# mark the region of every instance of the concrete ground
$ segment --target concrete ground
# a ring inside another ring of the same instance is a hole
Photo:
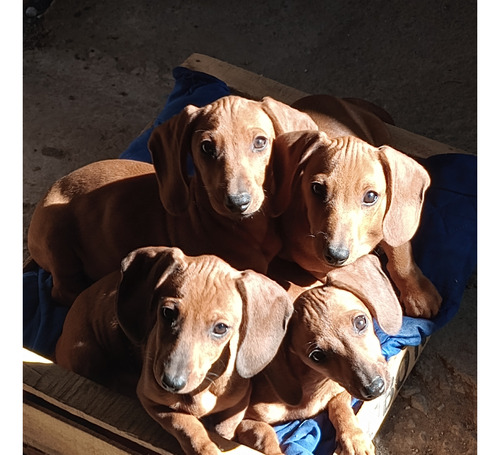
[[[470,152],[476,152],[476,2],[468,0],[371,1],[317,2],[262,0],[247,2],[176,0],[157,2],[139,2],[132,0],[54,0],[47,10],[48,0],[24,0],[24,9],[30,8],[25,18],[24,41],[24,107],[23,216],[26,230],[34,206],[52,182],[72,170],[92,161],[118,156],[162,107],[173,85],[171,70],[194,52],[206,54],[304,91],[364,98],[378,104],[390,112],[398,126]],[[395,403],[375,440],[379,455],[421,454],[473,454],[477,452],[476,281],[474,274],[464,295],[460,311],[451,323],[434,335]]]

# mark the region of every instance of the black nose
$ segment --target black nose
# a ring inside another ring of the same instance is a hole
[[[228,194],[226,198],[225,204],[227,208],[231,211],[235,213],[242,213],[250,206],[251,200],[251,195],[246,192],[243,192],[235,194]]]
[[[332,245],[328,245],[324,252],[324,256],[326,260],[330,265],[335,266],[342,265],[349,257],[349,250],[345,248]]]
[[[367,386],[363,388],[362,394],[365,399],[371,399],[376,398],[383,394],[385,390],[385,382],[379,375]]]
[[[161,379],[162,385],[167,391],[172,392],[177,392],[186,386],[187,380],[184,376],[170,376],[164,372]]]

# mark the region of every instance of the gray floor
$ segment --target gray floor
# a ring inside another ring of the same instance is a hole
[[[55,0],[42,17],[25,22],[24,47],[24,122],[23,201],[25,229],[36,202],[55,179],[91,161],[116,157],[159,111],[173,86],[171,70],[194,52],[206,54],[304,91],[365,98],[381,106],[390,112],[398,126],[470,152],[476,153],[476,2],[463,0],[375,1],[264,1],[242,2],[182,0],[143,2],[128,0]],[[476,280],[473,276],[465,293],[460,312],[453,321],[432,338],[376,439],[378,454],[476,454]],[[30,3],[42,9],[42,1]]]

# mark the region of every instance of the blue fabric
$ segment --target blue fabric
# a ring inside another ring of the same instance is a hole
[[[297,420],[278,425],[274,427],[283,452],[287,455],[303,455],[326,454],[331,455],[336,447],[335,439],[336,435],[335,430],[330,421],[326,412],[323,412],[313,418],[301,421]]]
[[[477,160],[475,156],[452,154],[433,156],[420,162],[430,172],[432,183],[426,195],[420,226],[412,242],[416,261],[424,273],[435,285],[443,297],[443,306],[434,321],[405,317],[399,335],[389,336],[376,327],[384,355],[388,358],[398,353],[406,345],[419,345],[429,336],[448,322],[457,312],[468,280],[476,268],[477,242]],[[56,305],[50,300],[51,276],[42,270],[23,273],[24,333],[24,346],[48,357],[53,351],[63,323],[67,310]],[[227,85],[214,77],[182,68],[176,68],[173,73],[176,80],[175,86],[162,111],[154,123],[158,125],[179,112],[188,104],[202,106],[230,93]],[[325,412],[312,419],[290,422],[274,427],[286,454],[320,455],[333,453],[335,446],[335,432]],[[147,144],[152,127],[135,139],[120,157],[142,161],[151,162]]]
[[[52,278],[49,273],[40,268],[35,270],[23,273],[23,345],[42,356],[50,358],[54,351],[56,343],[62,331],[62,327],[69,308],[57,305],[51,300]]]

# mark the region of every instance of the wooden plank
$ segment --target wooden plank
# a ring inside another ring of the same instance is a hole
[[[202,54],[194,53],[187,58],[181,65],[192,70],[204,72],[222,80],[233,90],[237,93],[250,98],[259,99],[265,96],[269,96],[285,103],[290,104],[309,94],[293,88],[222,61]],[[470,153],[434,140],[408,131],[392,125],[387,125],[392,137],[391,143],[389,145],[412,156],[424,158],[437,154],[454,153]],[[347,95],[331,94],[337,96],[345,96]]]
[[[60,437],[64,438],[66,434],[70,433],[66,427],[72,423],[62,417],[66,413],[116,435],[117,439],[123,438],[155,452],[167,455],[181,455],[182,452],[174,438],[164,430],[144,411],[138,400],[118,394],[80,376],[65,370],[54,364],[24,362],[23,369],[24,381],[23,390],[47,403],[46,410],[51,405],[60,410],[59,415],[62,428]],[[75,436],[79,436],[84,430],[82,424],[78,429],[75,423]],[[79,445],[85,446],[86,438],[74,440]],[[29,394],[24,400],[29,407]],[[52,449],[58,450],[57,443]],[[58,412],[52,411],[53,417]]]
[[[24,408],[25,444],[49,454],[65,453],[63,449],[69,440],[76,448],[75,455],[80,455],[79,450],[86,451],[88,447],[96,447],[96,453],[103,453],[100,449],[111,444],[110,454],[139,454],[146,449],[151,453],[166,455],[182,455],[175,439],[150,418],[136,399],[120,395],[86,379],[63,369],[49,361],[25,349],[26,359],[24,366],[24,390],[47,403],[44,410],[38,403],[38,408],[25,398]],[[389,360],[389,369],[391,377],[391,384],[387,392],[377,399],[363,403],[357,414],[361,428],[372,439],[379,430],[397,395],[416,363],[427,341],[421,346],[404,348],[400,353]],[[255,455],[260,453],[247,447],[223,439],[214,434],[213,439],[227,451],[236,455]],[[64,416],[67,412],[76,418],[72,420]],[[125,446],[127,452],[120,452]],[[46,417],[42,417],[39,413],[44,413]],[[78,418],[85,423],[78,423]]]
[[[23,434],[24,444],[28,447],[36,449],[41,453],[47,454],[68,455],[66,454],[79,455],[86,455],[90,453],[113,455],[129,455],[133,453],[129,450],[125,450],[93,434],[79,428],[73,423],[64,422],[60,417],[56,417],[26,403],[23,407],[23,420],[24,430]]]
[[[73,443],[85,449],[88,439],[83,433],[99,434],[99,438],[104,440],[103,444],[110,444],[116,447],[125,446],[129,443],[143,450],[164,455],[183,455],[175,439],[145,412],[138,399],[121,395],[98,384],[64,369],[44,359],[41,363],[39,357],[25,351],[31,360],[23,362],[23,388],[25,392],[24,409],[28,418],[24,423],[25,429],[26,444],[41,450],[46,450],[46,445],[51,445],[52,450],[45,453],[59,453],[58,438],[62,438],[61,445],[73,438]],[[256,455],[260,453],[242,445],[224,439],[215,434],[210,434],[211,438],[225,451],[230,451],[236,455]],[[47,419],[54,428],[55,438],[41,435],[39,445],[35,445],[38,432],[37,428],[41,425],[40,412],[47,414]],[[72,415],[73,421],[64,415]],[[33,402],[38,404],[37,410]],[[105,453],[98,451],[94,453]]]
[[[232,89],[242,96],[258,100],[266,96],[270,96],[285,103],[290,104],[307,94],[301,91],[264,77],[217,59],[201,54],[194,53],[183,62],[182,66],[195,71],[200,71],[214,76],[223,81]]]
[[[454,153],[465,154],[473,154],[475,153],[468,152],[420,135],[408,131],[395,126],[387,124],[391,137],[390,146],[413,157],[427,158],[434,155]]]

